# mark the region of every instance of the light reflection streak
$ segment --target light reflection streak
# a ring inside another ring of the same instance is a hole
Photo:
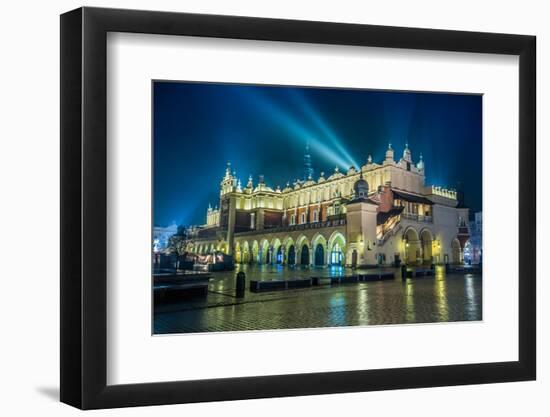
[[[329,312],[329,316],[328,320],[331,326],[343,326],[347,324],[346,317],[346,311],[345,306],[346,304],[345,299],[345,295],[341,293],[336,293],[330,298],[329,303],[330,307]]]
[[[477,304],[475,298],[474,282],[474,278],[472,274],[467,274],[465,277],[465,289],[466,301],[465,310],[467,314],[467,320],[475,320],[475,312],[477,309]]]
[[[368,288],[361,288],[357,293],[357,303],[358,311],[357,309],[358,316],[358,320],[361,325],[366,325],[370,324],[369,321],[369,293]]]
[[[407,323],[412,323],[416,322],[415,310],[414,297],[414,283],[408,279],[406,283],[405,297],[406,301],[406,316],[405,318]]]
[[[434,290],[435,300],[438,312],[438,321],[449,321],[449,313],[447,296],[446,287],[446,279],[445,275],[438,275],[436,272],[436,277],[434,283]]]

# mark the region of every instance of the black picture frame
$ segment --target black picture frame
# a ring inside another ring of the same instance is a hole
[[[533,380],[536,376],[536,118],[536,38],[532,36],[273,19],[84,7],[61,15],[61,331],[61,401],[81,409],[90,409],[321,394]],[[106,49],[108,32],[120,32],[328,44],[517,55],[519,59],[519,278],[519,361],[505,362],[265,376],[107,386],[107,276],[106,272],[107,216],[107,172]]]

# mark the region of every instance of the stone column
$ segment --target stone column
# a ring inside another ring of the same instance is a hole
[[[228,223],[227,230],[227,238],[226,238],[228,246],[228,254],[233,256],[234,252],[234,233],[236,217],[236,200],[234,196],[230,196],[229,199]]]

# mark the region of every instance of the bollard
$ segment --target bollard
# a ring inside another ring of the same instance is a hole
[[[245,274],[243,271],[241,271],[237,273],[236,278],[236,297],[238,298],[242,298],[244,297],[245,289],[245,283],[246,279]]]
[[[406,280],[407,276],[406,277],[407,273],[407,268],[405,264],[401,265],[401,270],[402,280]]]

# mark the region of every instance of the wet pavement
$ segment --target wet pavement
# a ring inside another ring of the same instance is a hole
[[[308,288],[260,293],[253,293],[248,290],[250,280],[263,280],[337,276],[358,274],[357,270],[336,267],[318,268],[293,268],[266,265],[260,266],[238,266],[235,271],[213,273],[207,297],[193,297],[156,303],[154,315],[154,334],[310,328],[346,326],[444,322],[482,320],[482,278],[480,274],[462,273],[445,274],[443,267],[437,267],[435,276],[401,279],[399,270],[394,280],[326,285]],[[247,287],[244,298],[235,298],[235,274],[242,269],[246,275]],[[371,270],[364,270],[360,273],[376,272]]]

